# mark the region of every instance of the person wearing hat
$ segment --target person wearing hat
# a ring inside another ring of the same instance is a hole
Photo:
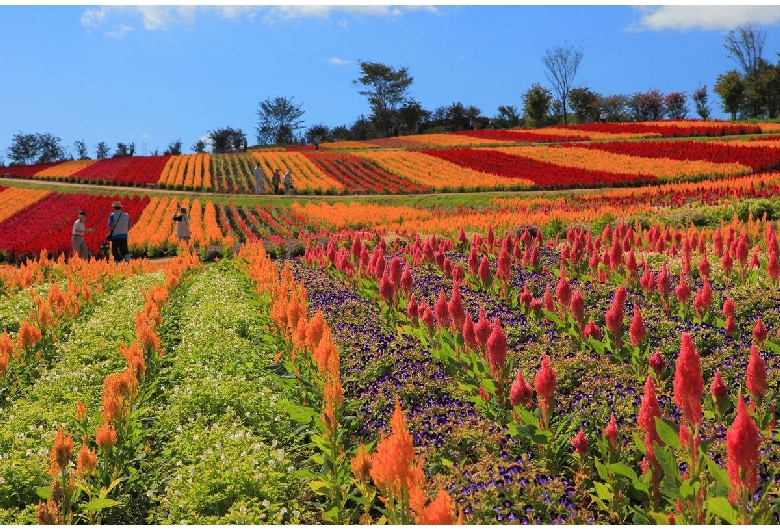
[[[276,195],[278,195],[281,182],[281,174],[279,168],[275,168],[273,172],[272,177],[272,183],[275,196]]]
[[[122,211],[122,207],[120,201],[114,201],[112,206],[114,211],[109,215],[108,224],[110,228],[112,254],[116,263],[120,263],[122,261],[129,262],[130,256],[128,245],[128,232],[131,226],[131,221],[128,213]]]
[[[191,235],[189,227],[189,218],[186,207],[181,206],[173,216],[173,221],[177,222],[177,236],[179,240],[185,243],[189,242]]]
[[[83,210],[79,212],[78,217],[73,226],[72,233],[73,255],[79,255],[86,261],[89,257],[89,251],[84,238],[85,233],[94,232],[96,228],[91,228],[87,229],[85,225],[86,215],[86,211]]]

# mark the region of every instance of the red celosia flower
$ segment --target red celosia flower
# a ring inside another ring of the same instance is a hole
[[[532,389],[524,379],[521,370],[518,370],[515,380],[512,385],[510,391],[510,403],[514,406],[522,405],[527,408],[530,407],[533,393]]]
[[[728,249],[726,249],[721,258],[721,264],[722,268],[728,277],[730,275],[733,269],[733,259]]]
[[[649,358],[649,365],[656,375],[659,380],[663,371],[666,366],[666,362],[661,354],[660,350],[656,350]]]
[[[395,290],[393,283],[388,273],[388,270],[386,270],[382,277],[380,281],[379,289],[380,293],[382,299],[389,304],[393,301]]]
[[[736,331],[736,326],[735,321],[733,316],[728,316],[725,323],[725,329],[727,333],[732,334]]]
[[[728,393],[728,389],[722,379],[722,377],[719,369],[717,369],[714,378],[710,386],[710,392],[717,406],[719,405],[723,398],[725,398]]]
[[[658,436],[655,424],[655,417],[661,417],[661,410],[655,392],[652,376],[648,374],[645,385],[645,392],[641,402],[638,418],[638,424],[645,432],[645,442],[647,449],[647,456],[651,463],[656,463],[654,450],[652,446],[653,442],[662,443]]]
[[[443,286],[440,290],[439,296],[437,300],[434,305],[434,307],[438,325],[444,328],[448,328],[449,324],[450,317],[448,309],[446,296]]]
[[[580,329],[582,328],[584,320],[584,308],[585,302],[580,290],[574,292],[572,298],[571,296],[570,308],[575,321]]]
[[[472,245],[470,249],[470,253],[467,261],[468,271],[472,276],[476,276],[478,273],[479,262],[476,249],[476,246]]]
[[[462,334],[464,339],[465,346],[471,350],[475,349],[478,345],[477,339],[475,333],[473,321],[471,319],[470,315],[466,313],[462,330]]]
[[[737,402],[737,413],[734,422],[726,434],[727,457],[727,469],[733,492],[745,489],[750,496],[758,488],[758,466],[760,455],[760,433],[758,428],[747,409],[740,392]]]
[[[751,344],[750,357],[747,368],[746,384],[749,392],[756,399],[762,396],[766,393],[766,369],[765,364],[755,344]]]
[[[633,316],[629,327],[630,339],[632,346],[638,346],[644,340],[647,334],[647,331],[642,319],[640,309],[635,302]]]
[[[413,283],[413,278],[411,274],[411,268],[407,266],[403,272],[401,276],[401,288],[407,295],[411,294]]]
[[[406,315],[409,319],[415,321],[418,317],[418,305],[416,300],[412,294],[407,305]]]
[[[755,327],[753,329],[753,337],[756,342],[759,346],[763,346],[763,344],[768,334],[760,316],[759,316],[756,323]]]
[[[570,306],[572,291],[571,286],[566,278],[564,269],[562,267],[559,281],[556,287],[556,297],[560,305],[565,308]]]
[[[675,289],[675,293],[681,304],[685,305],[690,298],[691,292],[689,287],[685,279],[685,276],[681,274],[680,277],[680,281],[678,285]]]
[[[487,354],[494,377],[500,386],[501,381],[498,381],[500,375],[504,369],[507,352],[507,339],[500,322],[499,318],[494,318],[491,333],[487,342]]]
[[[608,424],[604,431],[604,434],[607,438],[613,450],[617,450],[618,432],[616,420],[614,413],[612,413]]]
[[[448,310],[453,323],[455,327],[459,332],[462,329],[466,315],[459,289],[459,285],[456,281],[453,285],[452,293],[448,305]]]
[[[674,402],[680,408],[686,421],[692,426],[698,426],[702,419],[702,399],[704,383],[699,355],[688,332],[682,332],[681,346],[676,367],[674,381]]]
[[[525,283],[524,288],[519,297],[520,303],[526,312],[530,311],[530,307],[533,300],[533,294],[528,289],[528,285]]]
[[[497,262],[497,266],[496,275],[499,279],[505,283],[508,283],[510,279],[510,272],[511,258],[508,252],[506,245],[502,245],[502,250]]]
[[[550,365],[548,357],[545,353],[542,358],[540,371],[537,374],[534,381],[534,386],[540,401],[540,405],[543,410],[547,410],[552,401],[556,388],[556,377]]]
[[[580,455],[580,457],[584,457],[588,447],[588,440],[585,434],[583,429],[581,428],[575,437],[571,441],[576,453]]]
[[[490,264],[487,256],[483,256],[478,269],[478,275],[480,279],[484,286],[489,287],[492,283],[492,274],[490,268]]]
[[[492,331],[492,327],[489,321],[486,317],[484,307],[481,307],[479,313],[477,324],[475,327],[475,334],[478,342],[481,347],[486,348],[488,339]]]
[[[709,277],[711,270],[710,264],[707,258],[706,254],[703,254],[699,263],[697,267],[699,274],[703,277]]]
[[[603,337],[601,331],[596,323],[592,320],[590,320],[583,330],[583,335],[585,338],[592,337],[597,340],[599,340]]]
[[[662,266],[662,270],[659,274],[657,278],[657,286],[658,290],[662,295],[666,295],[670,292],[671,288],[671,280],[667,268],[665,261]]]
[[[389,271],[390,269],[390,279],[395,289],[399,288],[401,284],[401,279],[404,269],[403,265],[403,261],[400,257],[396,256],[390,260]]]
[[[555,312],[555,304],[551,292],[550,287],[551,286],[547,285],[545,291],[543,299],[544,303],[544,309],[550,312]]]
[[[712,299],[712,294],[709,282],[707,278],[705,278],[702,287],[697,292],[693,302],[693,305],[699,316],[703,315],[711,307]]]
[[[747,234],[743,232],[740,237],[737,244],[736,253],[736,257],[739,264],[743,267],[747,266],[748,254],[749,256],[748,238]]]
[[[724,302],[722,312],[725,317],[729,317],[729,316],[733,317],[735,314],[735,305],[733,299],[727,298]]]
[[[769,252],[769,257],[767,265],[767,271],[771,279],[776,283],[780,277],[780,261],[779,261],[776,253],[773,250]]]
[[[433,313],[430,309],[430,307],[426,306],[421,316],[421,319],[429,331],[432,332],[434,328],[435,324],[435,318]]]

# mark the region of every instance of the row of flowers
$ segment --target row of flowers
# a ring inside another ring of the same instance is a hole
[[[158,185],[165,188],[192,190],[210,190],[212,186],[210,154],[206,153],[199,153],[192,155],[181,155],[171,156],[167,162],[161,173],[158,181]]]

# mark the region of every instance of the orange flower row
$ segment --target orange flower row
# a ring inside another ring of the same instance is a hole
[[[357,156],[371,160],[390,172],[422,185],[428,186],[434,189],[455,188],[473,189],[479,187],[505,187],[512,188],[533,186],[529,180],[509,178],[473,170],[427,154],[410,151],[367,151],[353,153]]]
[[[433,214],[429,210],[419,209],[407,206],[381,206],[373,203],[339,202],[331,204],[323,202],[315,203],[311,201],[302,206],[296,202],[290,206],[295,212],[308,218],[337,229],[352,227],[359,227],[386,226],[406,220],[419,220],[423,223],[432,218]]]
[[[73,161],[66,161],[47,168],[36,173],[34,177],[45,177],[66,178],[71,176],[77,172],[97,162],[96,160],[75,160]]]
[[[197,190],[204,189],[208,190],[212,188],[212,180],[210,168],[210,155],[206,153],[199,153],[191,155],[177,155],[169,157],[157,183],[169,188],[176,187],[186,189],[193,189]]]
[[[278,168],[282,175],[289,170],[293,177],[293,182],[296,189],[319,189],[324,190],[331,189],[340,190],[345,189],[343,185],[320,170],[303,154],[296,152],[274,151],[252,151],[252,156],[258,161],[266,176],[266,189],[270,189],[271,185],[270,179],[273,171]]]
[[[655,158],[647,158],[617,154],[577,147],[553,148],[542,146],[514,146],[510,147],[495,148],[496,151],[527,157],[561,166],[600,171],[606,168],[612,173],[618,174],[654,176],[663,179],[680,179],[700,177],[729,176],[748,174],[752,172],[752,168],[736,163],[718,163],[699,160],[675,160]]]
[[[641,134],[631,133],[613,133],[594,131],[575,131],[579,135],[586,135],[592,140],[615,140],[626,139],[645,138],[660,137],[662,134],[655,132],[649,132]],[[557,136],[570,136],[575,132],[571,129],[552,127],[538,129],[534,131],[541,134]]]
[[[47,190],[39,189],[7,188],[0,193],[0,222],[4,221],[23,209],[40,200],[51,193]]]

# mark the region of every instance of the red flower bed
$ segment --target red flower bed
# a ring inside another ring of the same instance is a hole
[[[734,124],[723,122],[699,122],[693,121],[689,124],[681,125],[642,123],[592,123],[569,126],[565,128],[580,131],[614,134],[641,134],[656,133],[664,137],[724,136],[729,135],[761,134],[762,130],[758,125]]]
[[[526,179],[543,188],[595,187],[619,184],[637,184],[656,181],[654,177],[643,175],[628,175],[558,166],[550,163],[488,149],[429,149],[420,152],[475,170],[511,178]]]
[[[136,157],[124,157],[103,159],[75,173],[73,177],[80,179],[99,181],[108,184],[116,184],[142,186],[148,184],[156,184],[170,156],[164,155],[160,156]]]
[[[577,147],[582,147],[614,153],[649,158],[665,158],[677,160],[703,160],[719,163],[739,163],[750,167],[755,171],[768,171],[780,168],[780,148],[759,146],[755,147],[744,146],[721,143],[701,142],[665,141],[655,142],[645,141],[643,142],[611,142],[584,144],[577,144]],[[554,147],[566,147],[566,144]]]
[[[530,143],[554,143],[580,141],[587,141],[591,139],[585,135],[557,135],[547,134],[522,130],[477,130],[475,131],[460,131],[451,134],[491,140]]]
[[[366,190],[379,193],[404,193],[426,191],[428,188],[393,174],[368,160],[348,154],[325,154],[308,152],[304,154],[315,163],[319,169],[344,185],[350,191]]]
[[[53,163],[48,163],[28,165],[12,166],[0,168],[0,175],[6,175],[16,177],[33,177],[36,173],[57,165],[61,162],[51,162]]]
[[[17,261],[30,257],[38,256],[41,250],[46,248],[53,256],[64,252],[69,255],[72,248],[71,234],[73,225],[80,210],[85,210],[87,214],[86,226],[97,230],[84,236],[91,254],[95,255],[109,230],[107,224],[113,200],[121,200],[124,211],[129,213],[132,223],[136,221],[149,201],[149,197],[136,197],[104,196],[85,194],[68,194],[52,193],[0,223],[0,249],[4,250],[9,261]]]

